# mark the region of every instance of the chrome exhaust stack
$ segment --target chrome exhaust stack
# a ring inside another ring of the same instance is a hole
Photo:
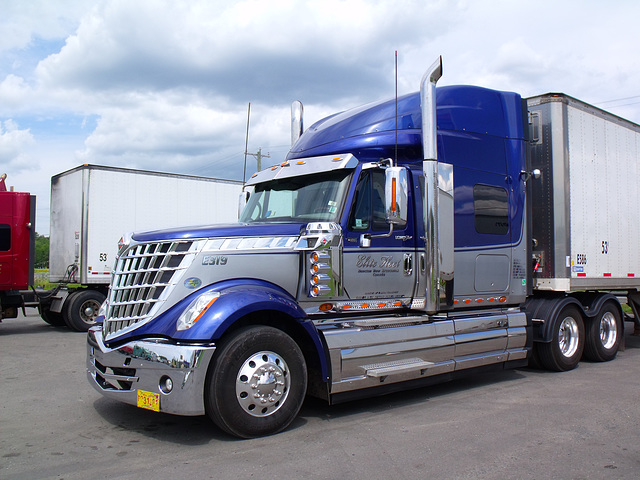
[[[436,83],[441,77],[443,72],[441,55],[429,68],[425,73],[421,81],[420,90],[422,121],[422,138],[424,157],[424,161],[432,161],[437,162],[437,131],[436,108]]]
[[[423,169],[425,180],[425,207],[424,216],[426,240],[425,245],[425,271],[426,275],[425,298],[425,309],[427,313],[435,314],[444,306],[453,306],[453,174],[451,165],[438,163],[437,143],[436,84],[443,74],[442,57],[439,57],[427,70],[421,81],[420,92],[422,119]]]
[[[298,99],[292,103],[291,108],[291,145],[292,147],[302,134],[303,132],[303,107],[302,103]]]

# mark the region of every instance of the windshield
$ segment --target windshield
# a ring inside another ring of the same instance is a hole
[[[285,178],[255,185],[255,189],[241,215],[240,222],[245,223],[272,223],[322,221],[339,222],[339,218],[349,182],[351,170],[342,169],[319,174]]]

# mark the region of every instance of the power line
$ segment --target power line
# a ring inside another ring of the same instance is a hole
[[[623,104],[610,106],[609,108],[615,108],[632,105],[639,104],[640,104],[640,101],[636,102],[634,102]]]
[[[595,102],[594,105],[599,105],[621,101],[629,100],[637,98],[640,98],[640,95],[635,95],[637,96],[634,96],[605,101],[599,102]],[[633,102],[635,103],[631,103],[631,104],[640,103],[640,102]]]

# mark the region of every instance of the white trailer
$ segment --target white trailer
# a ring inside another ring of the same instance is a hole
[[[532,168],[541,170],[541,179],[531,182],[533,256],[538,263],[534,280],[536,289],[540,291],[554,291],[623,290],[640,288],[640,250],[637,245],[640,234],[640,218],[637,214],[640,203],[640,126],[564,94],[545,94],[527,100],[532,128],[531,151]]]
[[[236,222],[238,217],[238,199],[242,189],[242,182],[201,177],[85,164],[51,177],[50,240],[50,282],[65,284],[69,283],[80,284],[82,288],[71,289],[61,288],[41,303],[41,314],[48,323],[61,325],[66,323],[73,330],[86,330],[91,325],[104,298],[111,279],[111,273],[118,249],[118,241],[128,232],[184,226]]]

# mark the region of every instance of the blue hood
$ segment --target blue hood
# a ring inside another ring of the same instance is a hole
[[[263,224],[257,223],[253,224],[237,223],[232,224],[225,224],[194,226],[134,233],[132,239],[137,242],[146,242],[200,238],[229,237],[272,236],[290,236],[299,235],[301,231],[305,229],[307,223],[291,223],[281,224],[275,223]]]

